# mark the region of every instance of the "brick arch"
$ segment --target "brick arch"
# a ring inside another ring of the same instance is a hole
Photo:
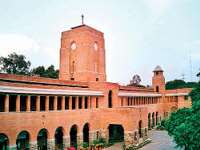
[[[90,130],[91,128],[91,124],[89,122],[85,122],[84,124],[83,122],[82,129],[82,131],[84,127],[87,123],[89,127]],[[80,132],[82,132],[81,130]]]
[[[62,126],[58,126],[58,127],[54,129],[54,136],[56,131],[58,128],[61,128],[63,133],[63,136],[67,136],[67,132],[65,128]]]
[[[55,145],[56,149],[63,149],[64,137],[64,128],[60,126],[56,128],[54,133]]]
[[[36,139],[37,141],[37,137],[40,131],[45,130],[47,133],[47,138],[50,138],[50,133],[48,129],[46,128],[38,128],[37,131],[36,135]]]
[[[80,134],[82,132],[81,127],[82,126],[84,126],[78,123],[72,123],[71,125],[70,123],[66,129],[65,127],[66,133],[65,137],[66,136],[70,136],[70,131],[73,126],[76,126],[77,128],[77,134]]]
[[[111,122],[106,122],[108,123],[104,124],[104,129],[108,130],[110,124],[122,125],[121,126],[123,127],[124,131],[125,133],[125,131],[129,131],[133,129],[132,128],[123,122],[121,121],[109,121]]]
[[[41,128],[43,129],[40,129],[37,135],[37,146],[39,150],[39,146],[41,149],[47,149],[48,141],[49,137],[49,133],[47,129],[45,128]],[[39,136],[39,134],[43,133],[41,132],[45,132],[47,134],[46,137],[42,136]]]
[[[30,133],[27,130],[23,130],[18,133],[16,137],[16,144],[17,146],[19,145],[17,144],[19,142],[18,140],[20,140],[20,137],[24,133],[24,134],[27,134],[28,137],[27,138],[28,141],[25,142],[28,142],[26,144],[24,143],[24,145],[23,145],[24,147],[23,148],[27,148],[27,146],[30,144],[31,139],[30,139]],[[20,146],[21,149],[22,147]],[[21,144],[20,144],[21,145]]]
[[[0,138],[5,138],[5,141],[7,139],[6,143],[5,143],[7,146],[8,147],[10,143],[10,141],[7,135],[3,133],[0,133]]]
[[[22,132],[27,132],[29,136],[29,141],[33,140],[33,137],[30,131],[28,130],[22,130],[18,132],[17,131],[15,138],[16,136],[16,141],[18,137]]]
[[[78,138],[77,137],[79,132],[78,131],[78,125],[77,124],[73,124],[70,129],[69,131],[70,141],[70,146],[72,146],[76,147],[78,142]]]
[[[90,135],[89,137],[90,128],[90,124],[87,122],[86,122],[83,127],[82,129],[83,139],[84,142],[89,142],[89,141],[90,137],[89,139]]]

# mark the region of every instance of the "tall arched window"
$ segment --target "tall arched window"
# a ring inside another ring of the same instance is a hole
[[[8,145],[9,147],[9,142],[8,137],[4,134],[0,133],[0,150],[7,150],[9,149]]]
[[[112,91],[109,91],[108,98],[108,108],[112,108]]]
[[[64,148],[63,141],[63,128],[62,127],[58,127],[55,132],[55,136],[54,134],[55,140],[55,145],[56,149],[58,149],[62,150]]]
[[[77,125],[73,125],[70,130],[70,146],[73,147],[77,148]]]
[[[37,136],[37,145],[39,150],[47,150],[47,146],[48,132],[45,128],[44,128],[40,130]]]
[[[89,125],[90,124],[86,123],[83,128],[83,142],[87,143],[88,145],[89,143]]]
[[[29,149],[29,133],[27,131],[23,131],[19,133],[17,137],[16,143],[17,147],[18,150],[27,149]]]

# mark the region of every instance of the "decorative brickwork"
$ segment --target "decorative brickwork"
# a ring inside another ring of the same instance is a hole
[[[126,146],[138,145],[148,138],[148,130],[158,125],[162,118],[168,117],[171,112],[180,108],[191,106],[191,101],[187,94],[192,90],[188,89],[165,90],[165,83],[164,72],[160,67],[156,67],[152,80],[152,87],[144,87],[124,86],[106,81],[105,46],[103,33],[93,28],[86,25],[82,25],[73,28],[68,31],[62,32],[61,40],[60,59],[60,72],[59,79],[53,79],[37,77],[4,74],[0,73],[0,118],[1,122],[0,129],[0,140],[3,141],[1,147],[9,146],[12,149],[16,149],[16,143],[18,142],[24,150],[29,145],[30,150],[34,150],[38,149],[38,140],[41,142],[47,141],[47,146],[48,150],[54,150],[60,144],[67,148],[74,144],[79,146],[83,143],[83,139],[91,144],[95,140],[101,137],[106,139],[108,143],[112,132],[119,131],[108,127],[111,126],[119,127]],[[26,131],[29,135],[23,140],[17,139],[18,134],[22,131]],[[88,125],[84,133],[83,130],[86,124]]]

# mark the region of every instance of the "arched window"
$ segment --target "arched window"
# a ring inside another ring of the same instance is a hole
[[[112,91],[109,91],[108,98],[108,108],[112,108]]]
[[[17,150],[22,150],[27,149],[28,150],[29,148],[29,138],[30,140],[29,133],[27,131],[23,131],[19,133],[17,137],[16,143],[17,147]]]
[[[9,150],[9,141],[8,137],[4,134],[0,133],[0,150]]]
[[[62,127],[58,127],[55,132],[55,148],[61,150],[64,148],[63,141],[63,128]]]
[[[86,123],[83,128],[83,142],[87,143],[88,145],[89,143],[89,125],[90,124]]]
[[[77,125],[73,125],[70,130],[70,145],[71,147],[75,147],[76,149],[77,145]]]
[[[37,139],[38,150],[47,150],[47,145],[48,131],[44,128],[40,130],[38,134]]]

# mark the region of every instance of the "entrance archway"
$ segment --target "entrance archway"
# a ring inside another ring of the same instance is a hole
[[[90,144],[89,143],[89,125],[90,124],[86,123],[83,128],[83,142]]]
[[[73,125],[71,128],[70,133],[70,146],[77,148],[77,125]]]
[[[108,128],[109,130],[109,142],[120,142],[124,141],[124,129],[122,125],[112,124],[110,124]]]
[[[38,150],[47,150],[47,145],[48,131],[44,128],[40,130],[38,134],[37,139]]]
[[[138,126],[139,139],[140,138],[142,138],[143,137],[142,132],[142,120],[140,120]]]
[[[63,142],[63,128],[62,127],[58,127],[55,132],[55,145],[56,149],[61,150],[63,150],[64,147]]]
[[[9,150],[9,146],[8,148],[9,145],[9,141],[8,138],[5,134],[1,134],[0,132],[0,150]]]
[[[27,131],[23,131],[18,134],[16,142],[17,150],[22,150],[27,149],[28,150],[29,148],[29,133]]]
[[[151,113],[149,113],[148,116],[148,128],[150,131],[151,127]]]

